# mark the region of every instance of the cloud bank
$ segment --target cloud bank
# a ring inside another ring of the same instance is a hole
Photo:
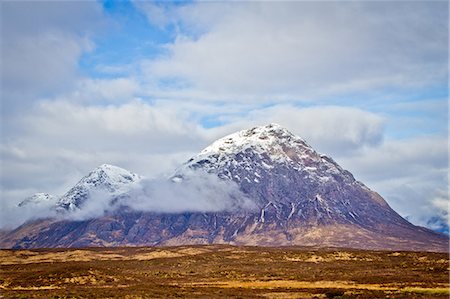
[[[68,213],[65,217],[70,219],[83,220],[98,217],[125,207],[137,211],[164,213],[205,212],[213,212],[249,210],[256,208],[255,204],[244,194],[240,191],[238,186],[234,182],[222,180],[215,175],[197,171],[186,176],[181,180],[170,180],[166,178],[144,179],[136,186],[128,192],[113,199],[110,194],[94,192],[86,202],[78,210]]]
[[[223,180],[213,174],[209,174],[201,171],[186,173],[183,179],[178,178],[174,179],[163,178],[143,179],[135,186],[131,187],[129,191],[122,194],[112,194],[105,191],[92,190],[86,200],[77,210],[65,211],[57,208],[57,201],[33,202],[19,206],[5,206],[5,213],[7,217],[1,219],[0,228],[11,229],[31,220],[46,218],[78,220],[86,220],[106,215],[122,209],[131,209],[137,211],[160,213],[210,212],[221,212],[225,211],[236,212],[244,210],[252,210],[256,208],[254,202],[245,195],[234,182]]]
[[[381,88],[411,88],[438,81],[445,82],[447,70],[447,3],[403,2],[285,2],[281,5],[275,2],[248,2],[242,3],[206,2],[182,6],[166,7],[137,2],[137,7],[147,14],[149,22],[165,26],[178,26],[184,29],[172,43],[166,45],[167,53],[160,58],[143,62],[142,67],[147,77],[162,81],[169,79],[178,81],[183,88],[177,92],[160,89],[159,97],[189,97],[190,92],[198,98],[217,99],[246,98],[259,101],[263,99],[317,98],[340,92],[357,92]]]

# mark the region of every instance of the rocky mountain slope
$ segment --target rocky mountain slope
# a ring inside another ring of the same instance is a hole
[[[87,220],[53,219],[38,220],[24,225],[0,238],[0,246],[21,248],[36,247],[126,246],[149,245],[170,245],[223,243],[241,245],[284,246],[300,245],[305,246],[329,246],[376,249],[447,251],[448,247],[448,237],[411,224],[391,209],[384,199],[361,183],[329,157],[319,154],[303,140],[278,125],[273,124],[235,133],[218,140],[181,166],[170,179],[175,184],[191,179],[201,172],[216,176],[223,180],[237,185],[244,195],[253,201],[255,208],[229,211],[210,212],[161,213],[136,211],[125,205],[105,216]],[[82,209],[83,203],[89,199],[88,194],[97,188],[108,191],[114,196],[126,196],[130,184],[138,184],[141,177],[123,170],[117,171],[111,166],[103,166],[101,170],[95,171],[85,178],[58,201],[57,206],[67,211]],[[110,177],[120,184],[109,184]]]

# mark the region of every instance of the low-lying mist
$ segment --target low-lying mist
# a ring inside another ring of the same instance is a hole
[[[231,181],[223,180],[213,174],[208,174],[202,171],[193,171],[174,179],[161,178],[145,179],[134,185],[127,192],[120,194],[112,194],[103,189],[91,190],[87,199],[79,208],[72,211],[58,211],[56,202],[34,203],[20,207],[16,206],[10,206],[6,214],[10,216],[0,222],[1,227],[9,229],[16,227],[27,221],[42,218],[54,218],[62,220],[85,220],[111,214],[121,209],[131,209],[135,211],[162,213],[209,212],[252,210],[257,207],[239,188],[237,184]]]

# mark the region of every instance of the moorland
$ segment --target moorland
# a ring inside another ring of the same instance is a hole
[[[197,246],[57,249],[0,250],[0,298],[7,298],[449,298],[449,253],[393,251],[373,251],[331,248],[293,247],[239,247],[223,245]]]

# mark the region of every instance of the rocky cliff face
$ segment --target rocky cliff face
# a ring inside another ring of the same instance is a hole
[[[26,224],[1,238],[0,242],[3,247],[56,247],[150,245],[169,245],[223,243],[242,245],[283,246],[297,245],[308,246],[331,246],[376,249],[390,249],[448,251],[448,237],[412,225],[392,210],[380,196],[361,183],[329,157],[319,154],[303,140],[278,125],[271,125],[241,131],[218,140],[180,167],[171,178],[173,184],[188,179],[200,171],[214,175],[224,180],[236,183],[244,194],[254,202],[256,209],[207,213],[192,212],[169,214],[135,211],[125,206],[106,216],[82,221],[46,219]],[[101,185],[117,197],[126,193],[126,188],[108,188],[109,184],[102,180],[103,175],[96,174],[78,184],[87,188],[73,188],[57,204],[69,210],[80,206],[87,198],[84,191]],[[139,176],[121,171],[115,178],[125,185],[139,181]]]

